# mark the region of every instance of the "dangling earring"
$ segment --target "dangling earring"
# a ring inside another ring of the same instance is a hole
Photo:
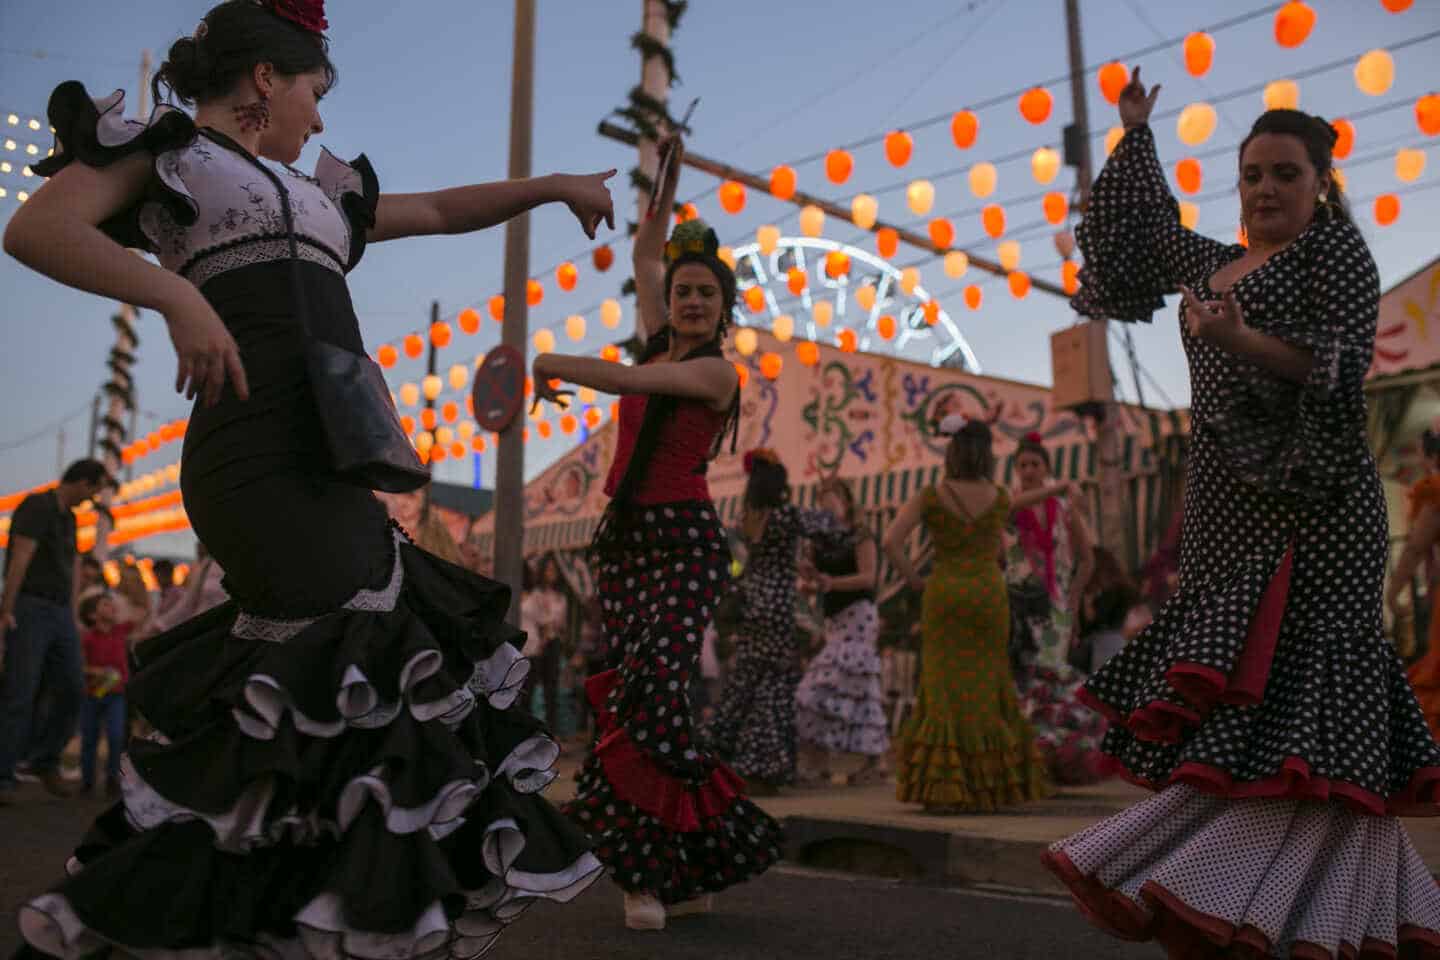
[[[1334,217],[1334,209],[1327,195],[1322,194],[1317,197],[1316,206],[1316,215],[1328,221]]]
[[[267,129],[270,121],[270,110],[266,96],[262,94],[260,99],[254,102],[235,106],[233,111],[240,125],[242,132],[248,133]]]

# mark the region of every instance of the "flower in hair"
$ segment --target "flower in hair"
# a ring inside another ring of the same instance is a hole
[[[940,420],[936,428],[937,434],[944,436],[953,436],[962,430],[968,422],[967,418],[959,413],[951,413]]]
[[[665,258],[668,263],[672,263],[687,254],[716,255],[719,249],[718,237],[713,229],[700,220],[691,220],[677,225],[665,247]]]
[[[777,465],[780,461],[777,453],[773,450],[768,448],[755,448],[745,453],[742,463],[744,471],[747,475],[751,473],[756,462],[761,461]]]
[[[1022,442],[1037,445],[1043,445],[1044,439],[1041,433],[1037,431],[1032,431],[1025,434],[1022,438]]]
[[[318,35],[322,35],[329,26],[324,11],[324,0],[262,0],[263,4],[275,14],[296,24],[308,31]]]

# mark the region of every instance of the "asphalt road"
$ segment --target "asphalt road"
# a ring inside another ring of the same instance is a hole
[[[569,905],[540,904],[515,921],[489,956],[530,960],[649,960],[745,960],[749,958],[815,958],[821,960],[960,960],[966,958],[1017,960],[1120,960],[1161,955],[1157,946],[1122,943],[1093,931],[1064,900],[993,892],[910,885],[863,877],[782,868],[719,896],[712,915],[674,919],[663,933],[637,933],[624,929],[619,890],[603,880]],[[18,903],[48,886],[58,875],[74,841],[104,802],[95,800],[56,801],[29,784],[23,787],[13,806],[0,807],[0,916],[0,956],[9,956],[20,943],[12,920]]]

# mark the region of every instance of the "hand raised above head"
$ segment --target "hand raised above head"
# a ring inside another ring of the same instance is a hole
[[[1127,129],[1147,124],[1161,88],[1159,83],[1147,91],[1140,80],[1140,67],[1136,66],[1132,74],[1130,82],[1121,92],[1117,106],[1123,126]]]

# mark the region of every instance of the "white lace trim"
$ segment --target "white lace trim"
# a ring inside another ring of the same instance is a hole
[[[281,238],[245,240],[212,253],[202,253],[180,272],[198,288],[213,278],[229,271],[254,264],[289,260],[290,252],[288,240]],[[319,265],[343,276],[343,267],[332,255],[310,243],[300,242],[296,247],[298,259]]]
[[[323,618],[323,616],[295,619],[266,618],[241,611],[231,629],[231,635],[240,639],[263,640],[278,643],[286,642]],[[400,546],[410,541],[397,531],[393,534],[394,560],[390,579],[386,586],[377,590],[360,589],[340,608],[347,611],[388,612],[394,611],[403,583],[403,566],[400,553]]]

